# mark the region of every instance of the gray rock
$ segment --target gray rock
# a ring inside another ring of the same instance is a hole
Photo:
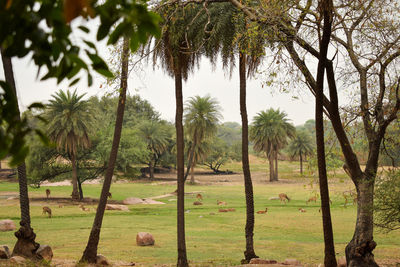
[[[14,222],[12,220],[8,219],[4,220],[1,220],[0,223],[0,231],[12,231],[16,230],[16,226]]]
[[[10,258],[10,261],[11,265],[21,265],[25,264],[26,260],[24,257],[18,256],[14,256]]]
[[[136,244],[139,246],[149,246],[154,245],[155,241],[153,236],[150,233],[146,232],[139,232],[136,237]]]
[[[284,259],[286,260],[282,263],[288,265],[301,266],[301,264],[298,260],[294,259]]]
[[[0,259],[9,259],[11,256],[10,250],[9,250],[8,246],[4,245],[0,245]]]
[[[145,202],[142,199],[134,197],[129,197],[122,201],[123,204],[127,205],[142,204]]]
[[[50,261],[51,261],[53,257],[53,253],[51,247],[47,245],[40,245],[40,246],[36,252],[37,256],[38,255],[45,260],[49,262]]]
[[[108,261],[106,257],[100,254],[96,256],[96,265],[109,266],[111,265]]]
[[[126,206],[125,205],[107,204],[106,206],[106,210],[114,210],[129,211],[129,208]]]

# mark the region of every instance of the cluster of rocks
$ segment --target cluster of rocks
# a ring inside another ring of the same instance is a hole
[[[9,248],[5,245],[0,245],[0,259],[9,259],[9,260],[11,264],[21,264],[25,263],[26,259],[24,257],[20,256],[12,256]],[[35,253],[36,255],[36,259],[39,260],[44,260],[48,262],[50,262],[51,261],[53,257],[53,253],[51,247],[47,245],[40,245],[40,246]]]

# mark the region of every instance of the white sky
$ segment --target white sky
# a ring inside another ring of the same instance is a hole
[[[239,76],[237,70],[232,74],[232,78],[224,74],[220,64],[213,70],[208,60],[204,58],[199,69],[195,71],[183,85],[184,101],[193,96],[197,95],[204,96],[208,94],[218,100],[222,109],[223,121],[232,121],[240,123],[239,98]],[[306,89],[300,96],[296,93],[280,93],[267,87],[261,88],[262,78],[247,81],[247,104],[249,123],[258,112],[272,107],[285,111],[294,125],[299,125],[310,119],[314,119],[314,99]],[[168,76],[160,69],[153,71],[153,66],[148,66],[138,75],[131,73],[128,84],[130,94],[138,94],[144,99],[148,100],[161,115],[163,119],[174,122],[175,114],[175,98],[174,79]],[[21,109],[25,109],[33,102],[45,102],[50,99],[52,94],[61,89],[68,89],[68,82],[57,85],[55,80],[41,81],[36,78],[37,68],[28,57],[24,59],[13,59],[13,64],[18,96]],[[80,93],[85,93],[89,96],[96,95],[100,96],[112,90],[104,86],[105,81],[100,75],[94,73],[94,85],[88,89],[86,79],[69,89],[76,89]],[[106,54],[108,49],[100,42],[99,47],[100,54],[105,60],[110,56]],[[4,79],[4,74],[1,66],[0,79]],[[300,99],[293,99],[294,94]]]
[[[218,66],[214,71],[207,59],[203,59],[200,68],[194,72],[183,85],[184,101],[193,96],[197,95],[204,96],[208,94],[217,99],[222,107],[223,121],[241,122],[239,107],[239,76],[236,70],[230,80]],[[314,100],[310,93],[306,91],[297,99],[292,98],[295,93],[280,93],[276,90],[272,93],[270,88],[261,86],[262,80],[248,80],[247,87],[247,103],[249,122],[260,111],[273,107],[285,111],[293,124],[299,125],[310,119],[314,118]],[[130,94],[138,94],[144,99],[148,100],[161,114],[163,119],[174,122],[175,112],[175,98],[174,79],[168,76],[160,69],[154,71],[151,65],[142,71],[139,77],[132,72],[128,84]],[[43,81],[36,79],[37,67],[26,59],[21,60],[13,59],[14,71],[17,87],[18,96],[21,108],[25,109],[30,103],[40,101],[45,102],[50,99],[52,94],[61,89],[68,89],[68,82],[57,85],[55,80]],[[100,85],[106,83],[100,75],[94,74],[94,85],[88,88],[85,80],[70,89],[77,89],[79,93],[87,93],[87,96],[96,95],[100,96],[112,89]],[[3,71],[0,71],[0,79],[4,79]]]

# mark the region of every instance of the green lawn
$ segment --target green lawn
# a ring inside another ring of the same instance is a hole
[[[292,183],[256,184],[254,190],[256,211],[268,208],[268,214],[256,214],[255,233],[255,253],[262,258],[281,260],[294,257],[304,263],[316,264],[323,261],[323,244],[321,215],[319,211],[319,202],[306,205],[305,202],[315,190],[304,182]],[[186,237],[188,257],[191,262],[201,266],[217,265],[221,266],[238,265],[243,257],[245,246],[244,230],[245,220],[245,202],[243,186],[211,186],[187,185],[186,191],[203,191],[203,206],[194,206],[195,196],[186,195]],[[121,260],[128,262],[132,261],[146,266],[156,264],[176,264],[176,202],[175,197],[161,199],[166,205],[130,205],[130,212],[114,211],[106,211],[101,234],[99,252],[113,261]],[[56,203],[47,203],[52,208],[54,216],[49,218],[42,214],[43,203],[31,202],[31,213],[33,226],[39,243],[52,245],[55,259],[79,259],[86,244],[94,217],[94,206],[86,205],[91,208],[91,212],[83,212],[75,204],[59,208]],[[333,204],[332,211],[337,256],[343,256],[346,243],[351,239],[354,228],[356,208],[352,206],[343,208],[344,201],[337,192],[348,189],[349,184],[337,181],[331,183]],[[141,198],[165,194],[175,190],[176,186],[147,183],[112,184],[113,199],[120,200],[133,196]],[[375,239],[378,244],[375,253],[377,259],[400,258],[400,232],[385,234],[376,232]],[[0,219],[12,218],[17,224],[19,217],[19,208],[15,200],[11,206],[5,199],[0,201]],[[152,247],[138,247],[135,243],[136,234],[140,231],[152,232],[157,243]],[[51,187],[51,196],[68,197],[72,188],[67,186]],[[0,232],[0,243],[12,247],[15,241],[14,232]],[[84,192],[86,197],[98,197],[101,189],[101,185],[84,185]],[[277,200],[268,200],[272,196],[276,196],[284,191],[293,199],[286,206]],[[218,213],[217,200],[227,201],[229,208],[235,208],[236,212]],[[18,186],[14,183],[0,183],[0,191],[18,191]],[[38,189],[30,189],[30,196],[45,196],[45,187]],[[299,207],[306,209],[306,213],[298,212]]]

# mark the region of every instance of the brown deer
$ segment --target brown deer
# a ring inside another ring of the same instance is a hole
[[[297,209],[300,210],[298,211],[302,213],[306,212],[306,210],[302,208]]]
[[[82,211],[90,211],[90,208],[86,208],[83,204],[80,204],[79,207]]]
[[[280,193],[282,194],[279,194],[280,201],[285,203],[286,205],[286,201],[287,199],[289,203],[290,202],[290,198],[284,193]]]
[[[198,201],[202,201],[203,199],[202,195],[199,193],[198,193],[196,197],[198,200]]]
[[[63,208],[64,206],[61,204],[58,205],[59,208]]]
[[[51,192],[50,189],[46,189],[46,196],[48,200]]]
[[[193,205],[203,205],[203,203],[199,201],[195,201],[194,203],[193,201]]]
[[[265,208],[265,210],[257,211],[257,214],[266,214],[268,210],[268,208]]]
[[[217,200],[217,205],[227,205],[227,203],[226,202]]]
[[[46,206],[45,207],[44,205],[42,214],[46,214],[47,213],[49,218],[51,218],[52,214],[52,212],[50,208]]]
[[[317,201],[317,196],[316,195],[314,196],[309,198],[306,202],[306,204],[307,204],[312,201],[315,202]]]

